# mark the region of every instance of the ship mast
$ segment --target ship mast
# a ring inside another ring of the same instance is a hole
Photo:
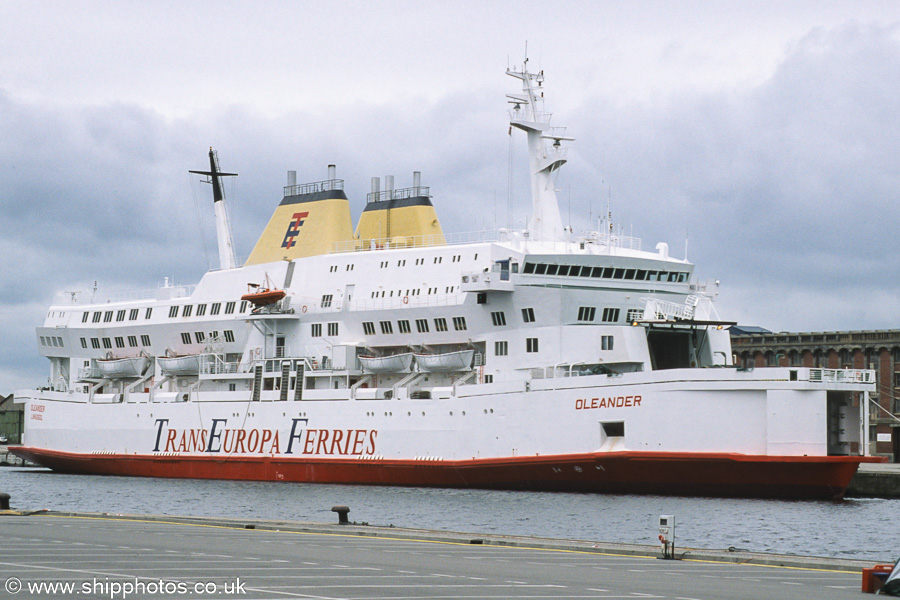
[[[226,210],[224,190],[222,186],[221,177],[228,176],[237,176],[237,173],[224,173],[220,171],[217,154],[211,147],[209,152],[210,166],[210,171],[203,171],[189,170],[190,173],[205,175],[210,178],[206,182],[212,183],[219,257],[219,264],[221,269],[232,269],[236,265],[230,224]]]
[[[510,111],[510,125],[526,132],[528,141],[533,207],[533,211],[528,224],[528,229],[538,233],[543,239],[558,240],[566,240],[567,236],[560,215],[556,194],[554,175],[566,161],[566,149],[561,146],[561,141],[572,141],[575,139],[561,135],[565,128],[553,128],[549,125],[551,114],[543,111],[543,72],[531,73],[527,70],[527,58],[521,70],[507,69],[507,74],[522,81],[522,94],[507,94],[509,103],[515,105]],[[547,144],[550,139],[553,143]]]

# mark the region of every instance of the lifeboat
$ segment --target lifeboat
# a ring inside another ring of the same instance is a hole
[[[200,355],[196,354],[190,355],[171,356],[163,357],[158,357],[157,361],[163,374],[169,376],[194,376],[199,374],[200,370]]]
[[[416,354],[415,357],[419,370],[423,372],[451,372],[468,370],[471,366],[474,353],[474,350],[463,350],[459,351],[440,354]]]
[[[282,290],[258,287],[255,291],[247,293],[241,297],[241,300],[248,301],[258,307],[270,305],[275,303],[285,297],[286,293]]]
[[[128,358],[118,358],[101,359],[97,361],[97,366],[102,377],[109,379],[117,379],[138,378],[142,376],[149,365],[149,359],[143,356]]]
[[[413,353],[404,353],[395,355],[381,356],[358,356],[365,373],[410,373],[413,359]]]

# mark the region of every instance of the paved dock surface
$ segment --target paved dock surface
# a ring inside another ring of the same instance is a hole
[[[701,552],[687,553],[695,559],[662,560],[646,555],[650,547],[621,547],[621,555],[588,543],[518,538],[474,538],[470,535],[381,528],[211,520],[42,513],[29,516],[0,516],[0,597],[28,599],[177,599],[238,598],[245,600],[298,598],[364,600],[401,599],[558,599],[605,598],[695,600],[843,599],[860,596],[860,563],[794,557],[793,568],[696,559]]]

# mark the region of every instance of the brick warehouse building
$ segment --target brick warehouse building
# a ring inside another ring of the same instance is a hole
[[[841,331],[829,332],[773,333],[760,328],[736,326],[731,328],[731,339],[735,363],[744,367],[787,366],[834,368],[873,369],[876,373],[876,392],[870,396],[882,409],[870,405],[869,443],[872,455],[888,456],[893,462],[900,462],[900,330]]]

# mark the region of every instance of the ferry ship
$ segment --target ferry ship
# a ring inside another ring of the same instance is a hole
[[[581,235],[562,225],[554,182],[572,141],[544,109],[544,72],[530,72],[526,63],[507,71],[522,87],[508,97],[511,127],[526,133],[533,209],[525,229],[454,235],[443,233],[429,189],[415,172],[411,187],[395,188],[392,177],[374,178],[357,226],[352,228],[349,201],[332,165],[325,180],[299,185],[290,171],[284,196],[245,263],[236,262],[221,180],[235,174],[222,172],[211,148],[209,171],[196,171],[212,184],[220,265],[191,286],[166,284],[148,294],[103,298],[96,292],[70,294],[51,307],[36,340],[50,363],[50,385],[16,393],[16,401],[27,405],[24,444],[12,452],[59,472],[140,476],[510,489],[805,498],[840,498],[860,463],[878,460],[867,455],[868,403],[875,386],[874,371],[796,367],[742,368],[733,359],[728,327],[713,308],[719,285],[698,283],[691,262],[673,257],[664,242],[646,251],[639,240],[607,229]]]

